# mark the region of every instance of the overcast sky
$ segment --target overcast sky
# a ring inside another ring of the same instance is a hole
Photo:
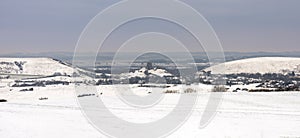
[[[181,0],[196,9],[208,20],[215,30],[220,39],[225,51],[253,52],[258,51],[274,52],[293,51],[299,51],[300,35],[300,0]],[[89,21],[98,13],[105,8],[117,2],[117,0],[0,0],[0,45],[1,49],[0,54],[14,53],[19,52],[27,53],[48,52],[72,52],[82,31]],[[108,46],[104,51],[110,51]]]

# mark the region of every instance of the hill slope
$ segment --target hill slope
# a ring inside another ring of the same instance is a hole
[[[30,75],[35,75],[48,76],[57,73],[68,75],[72,75],[74,71],[72,67],[69,65],[60,61],[49,58],[0,58],[0,74],[11,74]]]
[[[261,74],[268,73],[284,73],[289,71],[293,71],[297,73],[300,73],[300,58],[277,57],[276,57],[262,57],[258,58],[253,58],[240,60],[228,62],[225,63],[225,67],[222,71],[226,74],[249,73],[263,73]],[[221,69],[219,68],[224,67],[224,64],[220,65],[215,65],[204,70],[207,71],[212,71],[213,74],[219,74]]]

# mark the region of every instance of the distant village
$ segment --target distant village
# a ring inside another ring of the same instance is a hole
[[[102,71],[96,73],[100,74],[101,75],[96,75],[96,79],[98,79],[96,85],[102,85],[121,84],[145,84],[149,83],[158,84],[182,84],[178,70],[173,70],[155,66],[152,65],[152,63],[148,62],[145,67],[141,67],[136,69],[130,69],[129,74],[131,73],[133,75],[129,76],[122,77],[122,74],[116,75],[109,75],[105,73],[109,72],[111,71],[105,70],[107,71],[100,70]],[[163,71],[162,74],[156,73],[152,73],[159,70]]]
[[[224,75],[223,77],[226,82],[226,85],[230,87],[234,85],[241,85],[258,84],[255,89],[251,89],[251,90],[245,88],[242,90],[247,91],[253,92],[266,91],[300,91],[300,74],[293,71],[282,71],[285,73],[264,73],[266,74],[257,73],[253,74],[249,73],[229,74]],[[212,75],[210,71],[201,71],[201,73],[199,73],[199,77],[200,83],[209,84],[213,84],[216,80],[213,74]],[[233,91],[235,92],[243,89],[241,88],[237,88],[237,89]]]
[[[15,87],[28,87],[33,86],[44,87],[47,85],[55,85],[59,84],[64,85],[68,85],[71,83],[82,83],[90,85],[101,85],[124,84],[139,84],[144,87],[146,87],[146,84],[184,84],[188,85],[192,84],[201,83],[211,85],[215,85],[220,78],[220,74],[217,78],[211,71],[207,71],[201,70],[194,74],[190,74],[190,76],[184,76],[183,78],[177,68],[169,68],[156,65],[150,62],[146,63],[143,63],[133,68],[130,68],[129,73],[111,74],[110,66],[95,70],[88,75],[93,79],[91,80],[86,80],[74,81],[72,82],[67,79],[63,80],[57,80],[54,78],[59,76],[69,78],[73,76],[59,73],[56,73],[51,76],[47,76],[48,79],[43,78],[43,77],[35,79],[17,80],[10,86]],[[221,75],[223,80],[225,81],[224,86],[225,91],[232,87],[242,86],[230,91],[234,92],[243,91],[253,92],[284,91],[300,91],[300,73],[297,71],[282,70],[282,73],[267,73],[263,74],[259,73],[242,73]],[[8,75],[1,75],[0,79],[8,79],[12,76]],[[255,84],[255,88],[250,88],[245,86]],[[72,75],[76,77],[76,74]]]

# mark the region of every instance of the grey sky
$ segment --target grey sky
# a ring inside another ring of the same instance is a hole
[[[106,7],[119,1],[113,0],[0,0],[0,45],[1,49],[0,54],[20,52],[31,53],[42,52],[65,51],[72,52],[79,36],[85,26],[95,15]],[[182,0],[196,9],[207,18],[217,33],[223,45],[224,51],[239,51],[243,52],[250,51],[299,51],[300,35],[300,0],[233,0]],[[110,51],[109,47],[105,49],[105,51]]]

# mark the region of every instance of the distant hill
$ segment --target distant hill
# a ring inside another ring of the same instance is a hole
[[[212,71],[213,74],[219,74],[224,71],[224,74],[228,74],[247,73],[262,73],[260,74],[269,73],[282,73],[290,71],[293,71],[297,73],[300,73],[300,58],[279,57],[261,57],[257,58],[252,58],[239,60],[227,62],[222,64],[213,66],[203,70],[208,71]],[[223,69],[220,68],[225,68]]]
[[[33,75],[48,76],[56,74],[67,75],[72,75],[74,71],[72,67],[68,64],[61,61],[49,58],[0,58],[0,74],[12,74],[29,75]]]

